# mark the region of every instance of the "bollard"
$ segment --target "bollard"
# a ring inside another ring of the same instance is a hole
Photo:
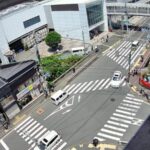
[[[99,140],[95,138],[93,140],[93,144],[96,148],[99,143]]]

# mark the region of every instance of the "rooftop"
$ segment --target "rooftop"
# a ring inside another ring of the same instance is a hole
[[[138,131],[127,145],[124,150],[149,150],[150,148],[150,115],[143,124]]]

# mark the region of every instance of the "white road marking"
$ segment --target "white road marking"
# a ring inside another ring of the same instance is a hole
[[[80,92],[81,93],[83,93],[93,82],[94,81],[90,81]]]
[[[81,88],[82,89],[88,82],[85,82],[73,93],[75,94],[79,92]]]
[[[131,121],[126,120],[119,118],[114,117],[110,117],[110,119],[117,121],[123,122],[124,123],[131,124]]]
[[[73,109],[69,109],[67,110],[61,114],[65,114],[71,111]]]
[[[119,136],[123,136],[123,134],[118,132],[113,131],[102,128],[101,131],[107,133]]]
[[[114,125],[120,126],[123,127],[128,128],[129,126],[125,124],[123,124],[116,122],[108,120],[107,123]]]
[[[65,86],[65,88],[63,90],[63,91],[67,91],[67,88],[71,85],[69,85]]]
[[[11,150],[9,148],[3,140],[1,138],[0,142],[1,144],[5,149],[6,150]]]
[[[132,117],[131,117],[119,114],[115,113],[113,113],[113,116],[115,116],[128,119],[132,120],[134,118]]]
[[[61,138],[58,142],[59,143],[57,143],[49,150],[54,150],[63,140]]]
[[[61,150],[68,144],[66,142],[62,144],[57,150]]]
[[[117,113],[122,113],[128,115],[135,116],[137,114],[129,112],[117,109],[116,110]]]
[[[26,122],[32,117],[30,116],[27,118],[16,127],[14,129],[16,130]]]
[[[121,105],[133,108],[139,109],[140,107],[141,106],[132,105],[132,104],[120,103]]]
[[[133,112],[137,112],[137,109],[134,109],[126,107],[118,106],[119,109],[127,110]]]
[[[123,102],[124,102],[137,105],[141,105],[142,104],[138,102],[134,102],[129,100],[123,100]]]
[[[95,136],[93,139],[97,139],[101,142],[106,140],[105,139]]]
[[[110,78],[108,78],[101,86],[99,89],[100,91],[107,83],[108,81],[109,83]]]
[[[88,92],[96,85],[99,80],[96,80],[93,85],[89,87],[89,88],[85,91]]]
[[[91,90],[94,91],[102,84],[105,79],[103,79],[95,86],[96,87]]]
[[[23,126],[16,131],[18,133],[19,132],[31,123],[34,119],[32,117],[29,121],[24,124],[23,125]]]
[[[136,97],[132,94],[128,93],[127,95],[131,97]]]
[[[126,129],[116,127],[106,124],[105,123],[104,127],[107,128],[111,129],[122,132],[126,132]]]
[[[78,84],[74,87],[76,88],[73,88],[70,92],[69,90],[69,94],[70,94],[78,88],[81,84],[81,83]]]
[[[101,137],[107,138],[110,139],[117,141],[120,141],[120,138],[112,136],[102,133],[99,132],[97,135]]]
[[[143,100],[131,97],[126,96],[126,99],[128,99],[139,102],[143,102]]]
[[[69,93],[69,91],[77,84],[74,84],[70,86],[66,91]]]

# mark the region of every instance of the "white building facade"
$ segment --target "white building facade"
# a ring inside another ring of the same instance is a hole
[[[37,32],[40,36],[41,40],[43,40],[49,30],[54,30],[59,33],[60,33],[62,37],[66,37],[76,39],[82,40],[84,39],[87,43],[92,37],[92,36],[98,32],[106,31],[108,30],[107,21],[107,15],[105,1],[103,0],[84,0],[80,2],[82,0],[57,0],[54,2],[39,2],[37,3],[18,7],[18,10],[16,7],[10,8],[1,12],[0,13],[0,60],[2,64],[9,63],[10,59],[7,53],[13,50],[16,52],[18,52],[28,47],[29,48],[34,45],[33,32]]]

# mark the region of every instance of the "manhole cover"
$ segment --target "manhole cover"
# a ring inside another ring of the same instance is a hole
[[[109,99],[113,102],[115,101],[115,98],[113,98]]]
[[[40,108],[38,108],[36,112],[36,113],[40,115],[41,114],[44,112],[44,109]]]

